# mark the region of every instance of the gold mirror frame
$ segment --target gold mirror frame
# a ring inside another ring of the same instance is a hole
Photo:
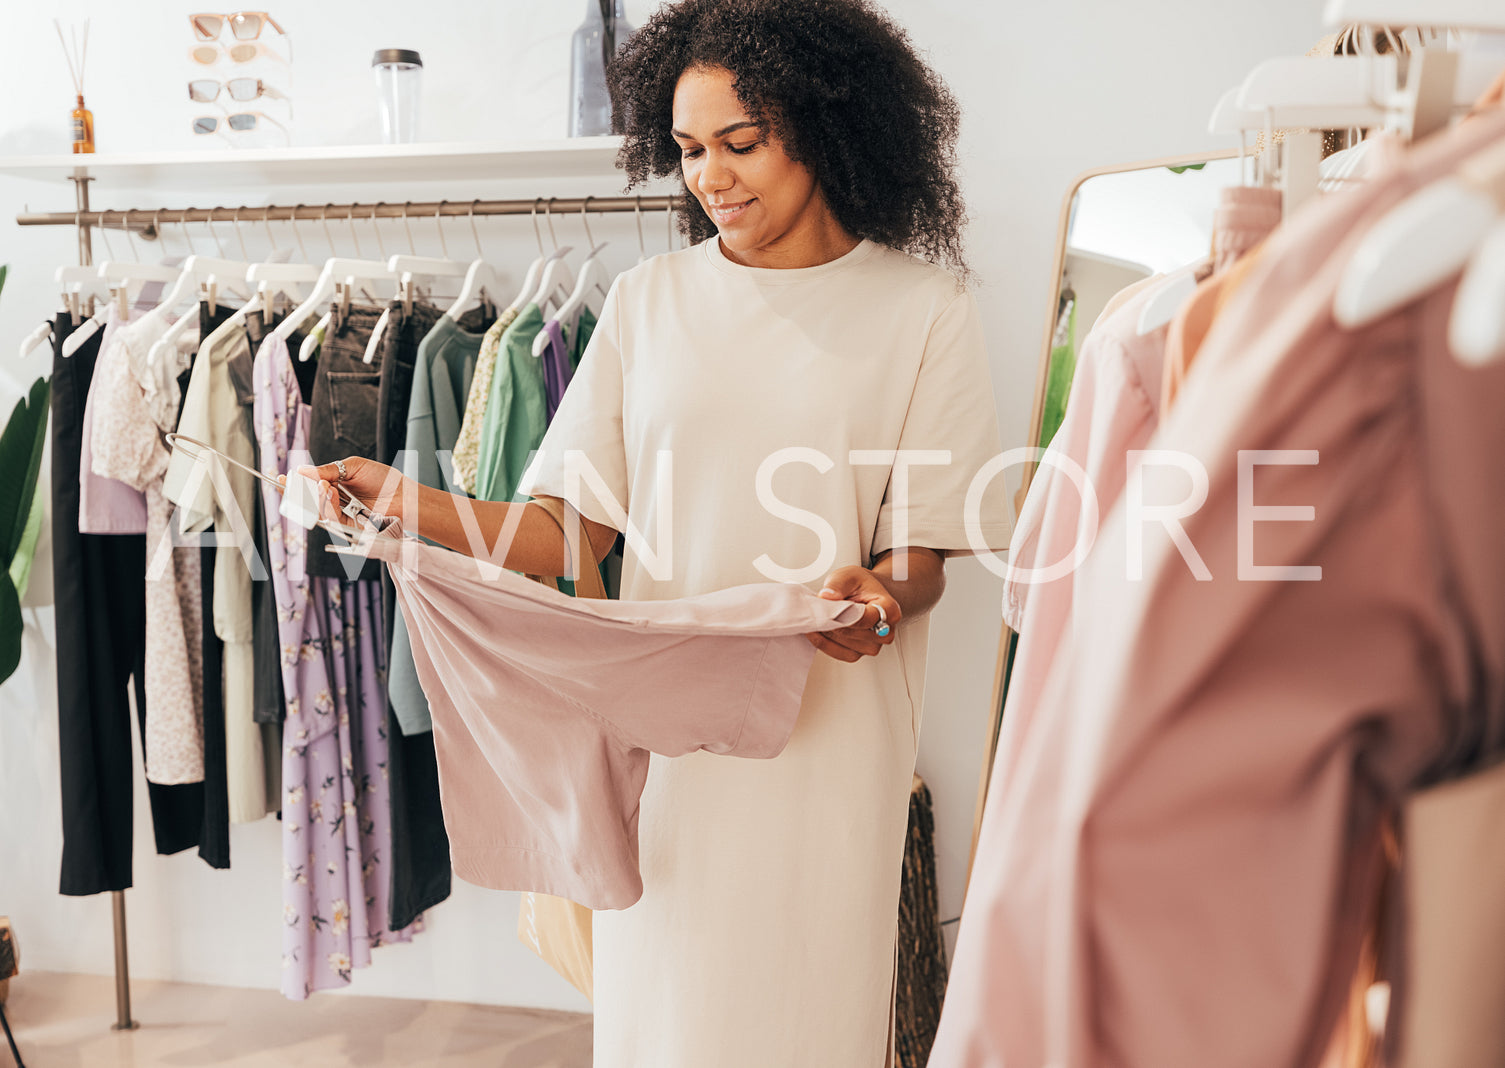
[[[1038,441],[1041,428],[1052,344],[1057,322],[1055,310],[1066,262],[1068,229],[1074,200],[1086,182],[1100,176],[1135,171],[1174,167],[1238,158],[1237,150],[1224,150],[1147,160],[1093,169],[1080,174],[1071,183],[1061,205],[1051,275],[1051,287],[1044,305],[1049,311],[1041,340],[1028,441],[1031,445]],[[1005,624],[1002,629],[997,657],[983,763],[977,795],[966,881],[969,887],[1001,728],[1008,668],[1018,635]],[[1033,463],[1025,468],[1015,505],[1023,501],[1034,472]]]

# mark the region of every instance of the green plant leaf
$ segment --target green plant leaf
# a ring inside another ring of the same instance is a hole
[[[0,571],[0,684],[8,679],[19,666],[22,648],[23,619],[18,595],[6,572]]]
[[[8,265],[0,265],[0,291],[3,291],[4,286],[8,271]]]
[[[19,599],[25,598],[45,511],[42,494],[34,491],[29,518],[24,531],[21,543],[10,565],[9,574]]]
[[[18,402],[0,438],[0,564],[8,571],[22,542],[30,517],[47,430],[47,413],[51,387],[46,379],[39,378],[32,386],[29,398]]]

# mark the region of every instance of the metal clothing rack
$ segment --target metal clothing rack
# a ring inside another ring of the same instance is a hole
[[[16,223],[22,226],[73,226],[77,228],[79,265],[93,265],[91,228],[126,230],[148,239],[158,237],[158,226],[164,223],[256,222],[343,219],[481,217],[485,216],[575,213],[615,213],[653,211],[682,212],[686,198],[677,195],[510,199],[497,200],[351,203],[318,205],[256,206],[171,209],[91,209],[88,184],[93,177],[79,173],[69,177],[76,189],[76,211],[17,214]],[[117,1018],[112,1030],[132,1030],[140,1026],[131,1016],[127,935],[124,891],[112,891]]]
[[[91,264],[89,233],[91,227],[127,230],[149,239],[156,237],[160,223],[252,222],[397,219],[413,219],[578,213],[617,213],[643,211],[682,211],[686,200],[678,195],[510,199],[462,201],[394,202],[166,209],[113,209],[90,211],[87,184],[93,178],[76,176],[78,208],[75,212],[25,213],[15,216],[18,226],[77,225],[81,264]]]

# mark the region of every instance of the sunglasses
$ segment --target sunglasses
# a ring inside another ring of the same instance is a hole
[[[246,132],[257,129],[262,120],[280,130],[286,138],[288,134],[287,127],[262,111],[227,114],[223,117],[210,115],[193,118],[192,126],[195,135],[210,135],[220,132],[221,122],[230,130],[237,132]]]
[[[288,61],[275,50],[260,42],[253,42],[233,45],[227,47],[219,44],[195,46],[190,53],[192,59],[203,66],[213,66],[224,56],[236,63],[247,63],[261,56],[284,63]]]
[[[273,99],[286,99],[285,95],[273,87],[267,85],[259,78],[241,77],[222,82],[215,79],[201,79],[189,81],[188,86],[190,99],[195,102],[211,103],[217,100],[222,90],[227,91],[232,100],[240,102],[249,102],[263,96]]]
[[[240,12],[229,14],[195,14],[188,16],[197,40],[217,42],[227,21],[235,38],[241,41],[250,41],[258,39],[265,25],[269,24],[280,34],[285,35],[285,31],[268,12]]]

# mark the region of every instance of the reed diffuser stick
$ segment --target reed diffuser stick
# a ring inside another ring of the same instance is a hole
[[[76,30],[71,24],[69,36],[65,38],[59,20],[54,19],[54,25],[64,52],[76,93],[76,106],[71,113],[72,133],[72,152],[77,153],[94,153],[93,114],[85,107],[83,87],[89,30],[89,20],[85,18],[81,43]]]

